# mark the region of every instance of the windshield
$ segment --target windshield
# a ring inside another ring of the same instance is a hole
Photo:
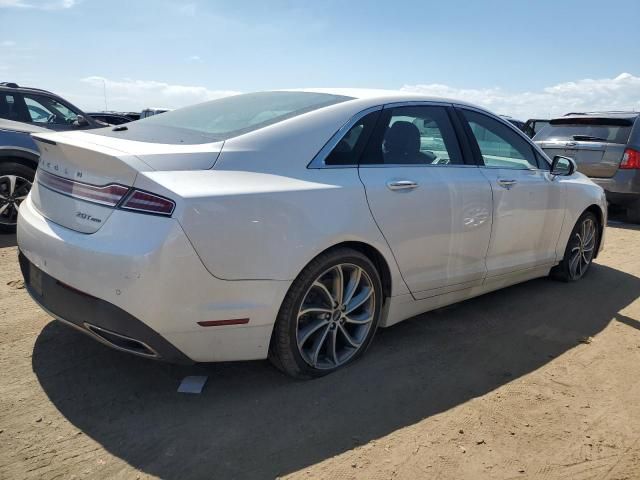
[[[631,130],[632,122],[628,120],[618,120],[594,119],[588,118],[586,119],[570,119],[554,120],[537,133],[534,138],[535,141],[599,141],[612,143],[627,144]]]
[[[352,99],[351,97],[333,95],[321,93],[299,92],[265,92],[237,95],[216,100],[149,117],[130,126],[149,127],[154,126],[179,128],[193,131],[213,137],[217,140],[222,140],[243,134],[284,120],[305,113],[324,107]]]

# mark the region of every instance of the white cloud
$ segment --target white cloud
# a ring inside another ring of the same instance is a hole
[[[404,85],[402,90],[426,94],[434,96],[464,100],[487,108],[497,113],[510,115],[522,119],[538,117],[545,118],[562,115],[571,111],[618,110],[640,110],[640,77],[627,73],[623,73],[614,78],[588,79],[562,83],[536,91],[514,92],[497,87],[488,89],[456,88],[440,84]]]
[[[187,60],[191,62],[200,63],[203,61],[201,57],[198,55],[192,55],[188,57],[187,56]]]
[[[536,117],[545,118],[559,116],[572,111],[613,110],[640,110],[640,76],[624,73],[614,78],[596,79],[586,79],[562,83],[533,91],[510,91],[499,87],[483,89],[469,88],[457,88],[440,84],[404,85],[401,90],[423,93],[434,96],[465,100],[485,107],[497,113],[510,115],[523,120]],[[213,90],[203,86],[172,84],[160,81],[129,79],[115,80],[98,76],[91,76],[82,79],[73,89],[60,92],[86,110],[104,109],[103,87],[106,86],[108,108],[116,110],[140,110],[147,107],[157,107],[176,108],[239,93],[228,90]]]
[[[0,47],[2,47],[7,48],[16,46],[16,42],[8,40],[3,40],[5,41],[0,41]]]
[[[32,8],[45,10],[68,9],[78,4],[78,0],[0,0],[0,8]]]
[[[91,86],[91,94],[85,95],[81,105],[93,108],[104,108],[103,89],[106,85],[107,102],[110,109],[125,110],[140,110],[147,107],[155,107],[176,108],[240,93],[235,91],[219,90],[212,90],[202,86],[185,86],[150,80],[135,80],[131,79],[113,80],[97,76],[82,78],[81,81]]]

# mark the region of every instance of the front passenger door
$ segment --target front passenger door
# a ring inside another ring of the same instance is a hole
[[[489,277],[507,274],[540,266],[551,265],[556,262],[556,246],[564,218],[565,190],[561,182],[555,181],[549,170],[549,166],[545,159],[536,154],[533,146],[511,126],[482,112],[464,108],[459,108],[462,118],[466,121],[476,155],[482,164],[480,170],[491,183],[493,194],[493,222],[491,240],[486,260]]]

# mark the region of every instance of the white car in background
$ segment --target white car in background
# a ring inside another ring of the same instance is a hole
[[[283,371],[295,377],[321,376],[347,364],[363,354],[378,327],[386,327],[420,313],[546,274],[568,281],[582,278],[602,245],[607,213],[603,190],[577,171],[572,160],[558,156],[552,162],[528,137],[500,117],[465,103],[399,92],[346,90],[306,90],[252,93],[215,100],[124,125],[92,131],[34,135],[43,154],[33,189],[19,210],[18,235],[21,266],[29,293],[52,315],[112,347],[146,357],[176,362],[206,362],[270,358]]]

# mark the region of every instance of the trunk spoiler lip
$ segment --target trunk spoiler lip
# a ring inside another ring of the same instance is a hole
[[[86,148],[88,149],[98,147],[101,149],[110,150],[110,153],[116,152],[121,155],[135,155],[135,153],[131,153],[125,150],[119,149],[111,145],[107,145],[91,141],[93,139],[87,137],[88,132],[82,131],[78,131],[74,132],[60,132],[31,134],[31,136],[34,140],[53,145],[67,145],[79,148]]]
[[[32,138],[38,142],[54,145],[67,145],[72,147],[90,149],[109,155],[120,157],[134,157],[138,161],[144,164],[146,168],[139,168],[140,171],[162,171],[166,169],[152,161],[155,156],[187,155],[192,154],[200,156],[210,154],[211,158],[207,161],[208,169],[213,168],[219,158],[225,144],[225,140],[199,144],[166,144],[151,142],[143,142],[135,140],[119,139],[94,134],[89,131],[75,131],[73,132],[56,132],[40,134],[33,134]],[[204,168],[187,168],[184,170],[200,170]],[[182,170],[180,167],[175,170]],[[107,141],[103,139],[112,139]]]

